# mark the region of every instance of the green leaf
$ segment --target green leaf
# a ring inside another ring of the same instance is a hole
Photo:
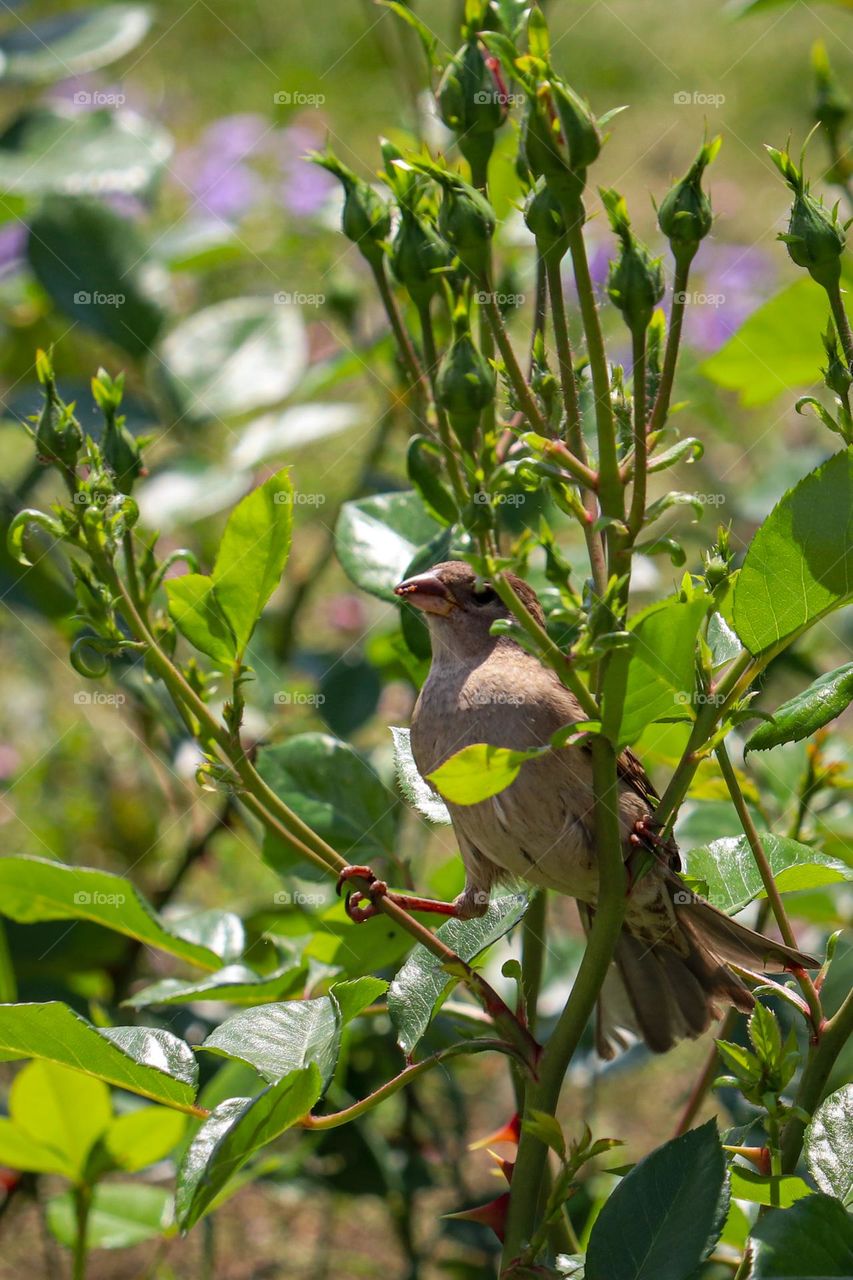
[[[463,748],[427,776],[427,780],[450,802],[462,805],[475,804],[501,792],[513,783],[524,763],[543,754],[542,749],[516,750],[480,743]]]
[[[751,1274],[752,1280],[808,1280],[812,1278],[848,1280],[853,1273],[853,1220],[839,1200],[823,1195],[812,1195],[796,1202],[791,1208],[769,1211],[753,1228],[752,1237],[754,1252]]]
[[[116,61],[138,45],[148,32],[151,22],[150,10],[145,5],[117,4],[74,11],[31,24],[20,23],[0,38],[0,79],[23,84],[44,84],[86,74]],[[88,101],[98,102],[97,94],[91,94]]]
[[[786,1208],[806,1196],[813,1194],[812,1190],[801,1178],[794,1175],[771,1176],[761,1174],[754,1170],[738,1165],[732,1165],[730,1170],[731,1178],[730,1186],[732,1198],[766,1206]]]
[[[393,855],[396,850],[396,798],[384,785],[369,764],[349,745],[321,732],[295,735],[284,742],[264,748],[258,753],[257,768],[266,782],[309,826],[350,861],[357,862],[378,854]],[[275,837],[265,834],[263,850],[265,859],[279,871],[290,871],[299,860]]]
[[[0,1119],[0,1163],[25,1171],[58,1173],[73,1180],[80,1179],[90,1151],[112,1121],[112,1109],[109,1091],[101,1081],[50,1062],[34,1060],[21,1069],[15,1077],[9,1093],[9,1119]]]
[[[758,530],[749,547],[735,587],[732,621],[743,644],[755,655],[798,632],[841,605],[853,591],[853,450],[845,450],[833,456],[787,492]]]
[[[827,1097],[818,1108],[806,1132],[804,1149],[806,1162],[810,1174],[821,1191],[836,1197],[849,1209],[853,1206],[853,1084],[848,1084]]]
[[[235,466],[246,469],[256,466],[267,459],[290,454],[317,441],[351,428],[359,422],[362,416],[357,406],[341,403],[310,403],[268,413],[246,425],[231,452],[231,461]],[[304,497],[307,505],[321,506],[325,501],[325,493],[306,493]]]
[[[165,582],[170,616],[181,634],[198,650],[219,663],[229,667],[236,658],[237,642],[228,620],[224,615],[217,599],[212,578],[201,574],[186,574]]]
[[[306,337],[298,307],[274,304],[261,297],[230,298],[199,311],[168,334],[160,346],[156,376],[180,416],[196,423],[227,418],[280,402],[294,389],[304,370],[307,359]]]
[[[637,1164],[610,1195],[597,1218],[590,1237],[586,1261],[586,1280],[682,1280],[693,1272],[719,1238],[728,1211],[729,1197],[726,1181],[726,1163],[714,1122],[710,1122],[663,1145]]]
[[[346,914],[343,902],[338,901],[317,916],[315,930],[303,952],[303,960],[314,959],[354,977],[373,973],[378,970],[398,964],[413,945],[410,935],[390,919],[373,922],[376,927],[368,930],[350,920]]]
[[[110,1182],[95,1186],[87,1226],[87,1244],[90,1249],[116,1249],[127,1248],[165,1234],[173,1224],[173,1201],[171,1193],[165,1188],[138,1183]],[[65,1192],[51,1198],[46,1204],[46,1219],[50,1231],[59,1242],[72,1249],[76,1241],[77,1225],[74,1200],[71,1192]]]
[[[76,114],[70,108],[37,107],[16,118],[0,137],[0,192],[23,197],[42,195],[52,192],[71,195],[122,193],[131,194],[143,193],[166,164],[172,154],[172,140],[163,129],[131,112],[106,109]]]
[[[359,1015],[364,1009],[373,1004],[388,991],[389,982],[369,975],[333,984],[331,994],[337,1002],[343,1024],[347,1023]]]
[[[233,964],[195,982],[184,982],[178,979],[163,979],[136,992],[123,1002],[124,1006],[137,1009],[212,1001],[220,1003],[255,1005],[280,1000],[298,990],[307,976],[307,970],[303,965],[288,966],[268,975],[260,975],[243,964]]]
[[[827,302],[825,293],[809,279],[799,279],[783,289],[752,313],[744,323],[701,367],[701,372],[718,385],[737,392],[743,405],[752,406],[767,403],[783,392],[816,383],[825,356],[820,335],[826,328]]]
[[[813,684],[777,709],[770,721],[763,722],[749,737],[744,748],[745,755],[752,750],[766,750],[787,742],[795,742],[811,735],[841,714],[853,699],[853,663],[849,663],[833,671],[821,676]]]
[[[134,356],[143,356],[150,350],[165,317],[157,295],[162,295],[165,274],[145,262],[145,246],[135,224],[95,199],[50,195],[32,217],[27,249],[28,259],[36,277],[60,309],[98,335],[111,341]]]
[[[216,602],[236,640],[238,657],[242,655],[267,602],[279,583],[289,554],[292,530],[293,490],[288,471],[284,470],[270,477],[241,501],[229,516],[211,574]]]
[[[334,1071],[340,1046],[341,1012],[335,999],[325,996],[314,999],[262,1006],[234,1014],[213,1031],[198,1048],[248,1063],[269,1083],[276,1083],[284,1076],[311,1063],[317,1064],[324,1087],[328,1084]]]
[[[233,1174],[260,1148],[273,1140],[290,1127],[313,1107],[322,1092],[322,1079],[316,1065],[312,1063],[305,1069],[292,1072],[254,1098],[232,1098],[219,1105],[203,1125],[188,1148],[178,1173],[176,1207],[178,1222],[183,1231],[187,1231],[202,1215]]]
[[[98,1029],[60,1002],[0,1005],[0,1060],[41,1059],[70,1067],[112,1085],[186,1111],[193,1105],[198,1067],[191,1050],[185,1042],[165,1031],[131,1027]]]
[[[698,631],[710,604],[709,598],[701,594],[688,601],[673,597],[645,609],[630,622],[629,629],[635,640],[633,648],[612,652],[606,671],[603,694],[602,730],[618,749],[635,742],[647,725],[660,718],[683,714],[691,708],[695,681],[695,650]]]
[[[335,530],[336,555],[345,573],[360,588],[389,602],[399,604],[392,588],[400,582],[420,548],[444,532],[442,526],[430,516],[420,498],[415,492],[393,492],[344,503]]]
[[[439,1001],[452,979],[434,955],[419,943],[395,977],[388,992],[388,1010],[397,1031],[398,1043],[406,1054],[410,1054],[428,1027]],[[436,930],[436,936],[463,960],[469,962],[501,938],[518,923],[525,913],[528,903],[524,895],[511,895],[493,900],[482,917],[465,921],[452,919]]]
[[[686,875],[690,881],[704,883],[703,895],[714,906],[728,914],[735,914],[756,898],[765,897],[764,887],[746,836],[720,838],[705,846],[689,850],[686,856]],[[841,861],[789,838],[762,832],[761,840],[780,892],[788,892],[853,879],[853,870]]]
[[[168,1156],[182,1139],[186,1130],[187,1120],[185,1115],[164,1107],[144,1106],[135,1110],[115,1117],[104,1135],[104,1145],[115,1165],[127,1172],[136,1172]]]
[[[20,923],[69,919],[87,920],[140,941],[147,945],[187,961],[209,971],[217,971],[221,966],[221,957],[211,949],[166,928],[150,906],[129,881],[120,876],[86,867],[73,867],[37,857],[11,856],[0,859],[0,913]]]
[[[438,825],[449,825],[451,821],[450,816],[444,803],[418,771],[411,749],[409,729],[392,726],[390,730],[393,737],[396,773],[399,788],[406,802],[428,821]]]

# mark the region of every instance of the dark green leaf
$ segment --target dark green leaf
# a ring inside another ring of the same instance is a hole
[[[111,1249],[128,1248],[161,1235],[173,1225],[174,1209],[172,1195],[166,1188],[126,1182],[112,1182],[96,1185],[87,1225],[87,1245],[93,1249]],[[76,1241],[77,1225],[74,1200],[71,1192],[64,1192],[50,1199],[46,1206],[46,1219],[50,1231],[61,1244],[72,1249]]]
[[[93,199],[49,196],[31,219],[27,253],[34,274],[62,311],[80,321],[86,327],[135,356],[147,354],[163,322],[164,314],[157,296],[163,285],[157,269],[144,262],[145,247],[134,224],[105,205]]]
[[[803,479],[782,498],[752,539],[735,588],[732,621],[743,644],[756,655],[840,606],[853,591],[853,449],[836,454]]]
[[[188,1149],[178,1173],[176,1207],[178,1222],[182,1230],[187,1231],[202,1215],[235,1172],[259,1149],[280,1135],[311,1109],[322,1091],[322,1081],[317,1067],[313,1063],[305,1069],[291,1073],[253,1098],[232,1098],[220,1104],[201,1128]]]
[[[853,1273],[853,1220],[839,1200],[823,1195],[813,1195],[800,1200],[789,1208],[773,1210],[760,1219],[753,1229],[754,1254],[751,1275],[754,1280],[810,1280],[849,1279]]]
[[[702,1261],[718,1239],[728,1212],[729,1196],[726,1181],[726,1162],[713,1120],[665,1144],[637,1164],[612,1193],[597,1218],[590,1237],[586,1262],[586,1280],[685,1280]]]
[[[810,1173],[820,1190],[841,1200],[847,1209],[853,1207],[853,1083],[829,1095],[819,1106],[805,1135],[805,1159]]]
[[[219,302],[196,313],[166,336],[161,345],[156,373],[179,415],[195,422],[227,418],[281,401],[292,391],[302,375],[307,359],[306,337],[298,307],[274,304],[261,297],[242,297]]]
[[[430,1023],[439,1000],[451,980],[437,958],[419,943],[395,978],[388,992],[388,1009],[397,1030],[398,1042],[405,1053],[410,1054]],[[527,898],[522,895],[510,895],[492,901],[483,917],[465,921],[452,919],[438,929],[435,935],[462,959],[469,962],[502,937],[519,922],[527,908]]]
[[[261,1006],[232,1015],[209,1035],[199,1048],[246,1062],[255,1068],[264,1079],[273,1084],[288,1074],[313,1062],[319,1070],[325,1088],[333,1074],[340,1046],[341,1012],[335,999],[326,996],[315,999]]]
[[[752,750],[765,750],[787,742],[798,741],[811,735],[841,714],[853,699],[853,663],[849,663],[822,676],[805,690],[778,708],[770,721],[763,722],[750,736],[745,745],[744,754]]]
[[[395,492],[377,495],[343,505],[335,532],[337,556],[346,574],[357,586],[392,603],[399,603],[393,592],[393,587],[400,582],[419,549],[443,532],[442,527],[430,516],[418,495],[413,492]]]
[[[139,44],[149,30],[151,19],[148,7],[134,4],[116,4],[82,9],[30,24],[21,23],[0,37],[1,78],[5,80],[20,83],[47,83],[87,74],[119,59]],[[87,105],[98,102],[98,94],[82,90]]]
[[[8,1061],[25,1058],[42,1059],[71,1067],[113,1085],[180,1109],[188,1109],[194,1101],[197,1067],[192,1052],[185,1042],[165,1031],[133,1027],[98,1029],[60,1002],[0,1005],[0,1059]]]
[[[168,930],[129,881],[120,876],[86,867],[73,867],[41,858],[10,856],[0,860],[0,913],[21,923],[51,920],[76,919],[91,921],[211,971],[221,968],[221,956],[205,945],[199,945],[176,932]]]
[[[264,977],[244,965],[234,963],[196,982],[184,982],[178,979],[164,979],[136,992],[122,1003],[136,1009],[211,1001],[235,1004],[256,1005],[280,1000],[296,991],[304,981],[307,971],[304,966],[288,966]]]
[[[763,884],[746,836],[722,838],[688,852],[686,874],[690,880],[704,883],[703,894],[713,905],[729,914],[735,914],[755,898],[765,896]],[[779,891],[788,892],[853,879],[853,870],[840,861],[789,838],[763,832],[761,839]]]

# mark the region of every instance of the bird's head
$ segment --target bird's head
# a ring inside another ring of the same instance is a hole
[[[407,579],[395,588],[395,595],[424,613],[432,637],[434,654],[447,650],[458,656],[475,654],[492,647],[498,639],[490,634],[491,625],[497,620],[510,618],[511,614],[490,582],[480,577],[463,561],[448,561],[436,565],[427,571]],[[527,609],[539,623],[543,622],[542,608],[532,588],[514,574],[508,573],[504,576]]]

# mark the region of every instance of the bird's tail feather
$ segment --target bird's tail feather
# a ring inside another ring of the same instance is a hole
[[[691,897],[688,903],[674,903],[677,925],[659,939],[650,939],[647,931],[633,932],[629,920],[623,926],[600,997],[597,1022],[597,1048],[601,1057],[612,1058],[616,1049],[628,1043],[625,1032],[641,1038],[653,1052],[666,1052],[680,1039],[698,1037],[722,1015],[722,1007],[729,1005],[748,1013],[755,1001],[748,987],[729,965],[752,971],[778,971],[792,967],[814,968],[819,963],[812,957],[774,941],[735,922],[705,902]],[[593,911],[584,905],[580,914],[586,930],[590,927]]]

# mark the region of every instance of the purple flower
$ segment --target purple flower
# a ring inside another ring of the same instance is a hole
[[[688,304],[685,316],[685,336],[692,345],[704,351],[713,351],[725,343],[740,327],[754,310],[772,294],[776,281],[774,258],[762,250],[747,246],[705,240],[702,244],[691,272]]]
[[[284,179],[280,189],[285,208],[296,216],[308,217],[318,212],[323,206],[336,183],[331,175],[305,159],[306,153],[318,146],[321,140],[313,130],[301,125],[294,125],[280,131],[277,138],[279,163]]]
[[[26,225],[19,221],[13,220],[0,227],[0,278],[4,278],[20,268],[25,250],[28,233]]]

